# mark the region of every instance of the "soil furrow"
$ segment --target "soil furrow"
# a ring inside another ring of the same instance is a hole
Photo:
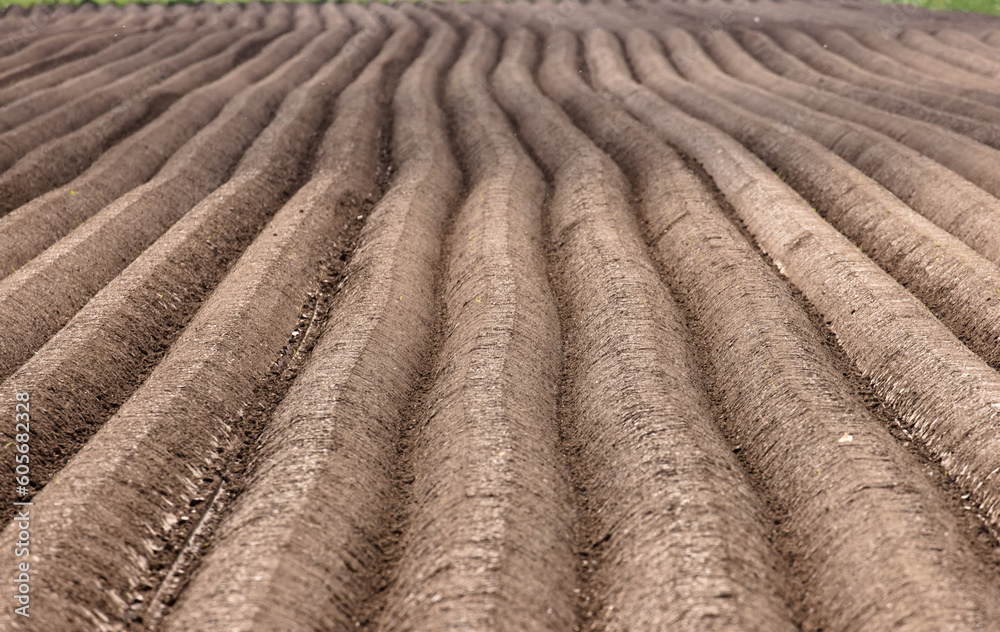
[[[625,113],[598,99],[570,69],[576,66],[575,39],[563,32],[550,38],[547,53],[563,65],[562,82],[546,82],[566,110],[617,159],[636,184],[640,213],[653,251],[700,330],[702,345],[714,368],[714,386],[722,401],[724,430],[760,486],[767,490],[773,507],[779,508],[778,545],[791,561],[800,625],[807,630],[891,630],[891,622],[912,611],[911,629],[942,629],[956,620],[972,622],[971,629],[990,629],[984,622],[995,616],[996,589],[985,566],[977,561],[956,522],[912,458],[870,414],[836,366],[822,340],[781,279],[757,255],[735,227],[729,224],[710,190],[673,151],[649,138],[648,131]],[[591,34],[591,46],[601,49],[601,35]],[[927,594],[935,594],[932,607],[922,607]],[[927,532],[939,539],[930,543]]]
[[[501,629],[532,630],[572,629],[576,617],[574,592],[577,562],[574,555],[572,492],[562,466],[556,406],[560,361],[558,313],[547,281],[541,237],[541,215],[546,189],[543,177],[514,136],[504,114],[491,98],[487,75],[497,61],[498,41],[493,33],[479,26],[472,28],[463,55],[448,77],[444,98],[471,186],[447,246],[444,335],[432,380],[408,449],[413,481],[409,484],[406,528],[398,546],[401,551],[395,582],[385,590],[385,606],[375,630]]]
[[[7,170],[32,149],[81,127],[98,117],[124,104],[144,101],[151,89],[170,77],[225,49],[231,44],[245,36],[249,29],[245,27],[217,33],[212,37],[205,35],[215,30],[207,26],[202,32],[179,33],[138,55],[144,63],[135,67],[130,59],[117,64],[131,69],[130,73],[95,90],[89,90],[86,81],[70,81],[65,89],[60,86],[50,89],[57,103],[64,100],[59,95],[65,91],[70,99],[54,109],[49,109],[44,100],[32,96],[26,97],[23,107],[19,101],[2,108],[10,113],[10,124],[0,136],[0,170]],[[290,20],[280,11],[273,11],[273,18],[279,22],[277,32],[272,31],[272,37],[288,29]],[[43,114],[35,118],[33,107],[38,99],[42,104]],[[8,210],[14,207],[13,203],[7,203],[1,208]],[[188,46],[202,35],[196,46]]]
[[[621,100],[627,110],[654,129],[664,139],[698,161],[705,168],[763,250],[773,258],[776,265],[824,317],[847,355],[872,383],[877,394],[900,413],[906,428],[954,477],[995,531],[1000,524],[1000,497],[996,475],[1000,470],[1000,442],[995,421],[1000,412],[1000,376],[956,339],[924,306],[817,215],[808,204],[738,143],[715,128],[688,116],[630,79],[621,59],[602,65],[609,57],[596,54],[587,58],[598,84]]]
[[[129,103],[75,132],[38,149],[22,161],[23,169],[16,166],[0,179],[9,188],[17,187],[23,196],[32,197],[31,187],[46,191],[54,184],[73,178],[70,182],[28,202],[0,219],[0,236],[9,246],[0,256],[0,278],[5,277],[115,199],[150,179],[171,155],[214,118],[234,95],[267,75],[295,52],[302,43],[299,33],[291,33],[264,47],[260,55],[240,64],[246,45],[265,44],[272,36],[263,34],[251,35],[247,40],[233,44],[227,51],[198,64],[191,70],[155,89],[145,101]],[[117,134],[128,134],[128,119],[133,116],[153,116],[176,99],[166,112],[103,153],[105,147]],[[86,171],[74,178],[85,167]]]
[[[391,187],[368,218],[325,327],[305,366],[263,432],[245,487],[218,529],[217,540],[175,608],[162,623],[165,630],[349,629],[357,625],[363,600],[374,592],[381,555],[376,542],[386,522],[396,437],[404,420],[400,416],[425,362],[434,318],[434,270],[440,247],[442,222],[457,192],[457,168],[442,161],[441,142],[425,117],[429,105],[419,100],[427,67],[442,50],[440,41],[417,60],[396,93],[393,147],[397,169]],[[329,169],[316,184],[335,192],[345,175],[373,186],[378,156],[372,151],[359,156],[357,147],[373,148],[402,64],[414,55],[419,32],[411,23],[397,31],[379,57],[344,94],[333,134],[328,137]]]
[[[322,27],[315,23],[293,33],[286,56],[293,56],[266,78],[234,97],[216,118],[176,152],[153,179],[111,203],[44,252],[0,282],[0,321],[3,331],[0,335],[0,349],[5,350],[0,363],[0,376],[6,377],[61,328],[90,298],[199,201],[225,182],[245,151],[271,119],[286,94],[315,73],[347,39],[349,29],[345,25],[317,35]],[[278,49],[267,57],[274,66],[283,59]],[[174,299],[164,301],[165,307],[171,308]],[[52,292],[53,282],[58,284],[58,294]]]
[[[783,31],[780,36],[785,47],[794,54],[784,50],[766,35],[757,31],[743,31],[737,34],[751,56],[727,33],[717,32],[702,36],[700,42],[718,65],[729,74],[741,80],[780,94],[788,84],[766,71],[765,67],[781,77],[815,89],[807,101],[797,98],[810,108],[826,100],[828,92],[897,114],[952,130],[994,148],[1000,148],[1000,110],[967,99],[911,88],[908,84],[881,79],[829,52],[811,38],[794,31]],[[785,96],[799,93],[799,89],[785,90]]]
[[[950,46],[973,53],[980,58],[992,59],[997,54],[997,50],[993,47],[985,43],[973,35],[958,29],[952,28],[945,28],[934,33],[935,37],[942,42]]]
[[[60,32],[35,34],[30,34],[30,28],[19,37],[27,44],[14,53],[4,56],[0,56],[0,61],[6,69],[19,67],[23,65],[60,52],[66,48],[79,42],[80,36],[79,32]],[[89,25],[79,24],[81,28],[91,28],[107,27],[113,20],[113,16],[98,16],[98,23]],[[6,46],[0,48],[8,50],[17,43],[15,38],[10,38]]]
[[[536,87],[529,71],[536,58],[536,40],[528,31],[519,30],[505,41],[504,55],[492,79],[500,102],[516,121],[521,134],[550,173],[554,186],[548,207],[548,238],[564,333],[565,429],[576,478],[582,485],[583,511],[596,524],[591,541],[583,543],[586,576],[580,614],[587,629],[793,630],[773,581],[774,554],[766,540],[761,510],[732,453],[715,428],[677,309],[649,260],[629,204],[630,191],[622,173]],[[740,532],[739,546],[728,536]]]
[[[1000,152],[925,124],[839,101],[839,97],[828,95],[819,100],[807,88],[782,80],[780,92],[801,102],[788,101],[755,87],[723,75],[683,31],[673,30],[666,35],[671,55],[686,76],[760,115],[786,123],[814,138],[897,195],[900,199],[992,260],[1000,256],[1000,242],[992,234],[1000,221],[1000,202],[981,187],[1000,193],[1000,182],[989,165],[1000,165]],[[768,83],[767,71],[757,66],[744,64],[744,77],[759,85]],[[720,57],[733,53],[727,60],[727,68],[747,59],[734,48],[719,50]],[[818,108],[830,114],[812,111],[806,105],[822,100]],[[934,158],[936,162],[918,154],[914,147]],[[976,186],[959,176],[955,172],[975,181]],[[889,139],[879,132],[890,133]],[[909,149],[900,143],[913,145]]]
[[[897,39],[867,29],[851,29],[854,38],[867,48],[908,67],[910,72],[921,73],[947,84],[974,91],[978,99],[994,104],[1000,103],[1000,84],[994,79],[966,70],[953,59],[944,60],[937,58],[942,49],[937,50],[938,55],[930,55],[914,47],[912,39],[907,46]],[[905,30],[901,35],[901,40],[906,34]],[[966,64],[971,56],[966,55]]]
[[[52,117],[59,118],[64,109],[74,107],[71,103],[4,135],[13,145],[7,144],[6,160],[17,159],[0,177],[0,214],[7,213],[37,196],[71,180],[90,167],[101,154],[181,101],[187,105],[175,107],[175,112],[190,105],[198,88],[213,83],[237,67],[237,75],[246,74],[239,68],[254,68],[272,62],[266,57],[255,56],[262,49],[279,56],[278,49],[292,45],[301,35],[296,31],[279,38],[291,26],[288,12],[277,9],[268,15],[263,29],[255,32],[251,25],[239,26],[232,44],[211,57],[187,55],[200,51],[197,45],[182,54],[188,63],[164,81],[153,75],[148,76],[152,81],[140,78],[141,90],[130,98],[114,96],[111,110],[90,112],[82,124],[65,129],[56,124],[56,132],[44,129]],[[211,37],[201,42],[216,48]],[[154,145],[149,152],[155,156],[158,146]],[[224,46],[229,37],[220,37]],[[249,63],[242,64],[248,57],[252,58]],[[240,37],[247,30],[250,34]]]
[[[1,16],[0,25],[0,34],[4,35],[3,42],[0,46],[0,63],[6,57],[15,53],[41,31],[48,27],[49,15],[36,13],[33,17],[23,13],[24,8],[17,6],[8,6]]]
[[[33,77],[85,57],[98,53],[135,33],[141,33],[148,30],[143,22],[133,24],[133,30],[128,30],[127,25],[118,25],[111,29],[104,29],[80,39],[72,45],[54,54],[39,60],[35,60],[15,67],[7,67],[0,74],[0,87],[7,87],[19,81]],[[150,23],[154,18],[150,15],[148,19]]]
[[[31,623],[72,624],[75,629],[93,629],[123,616],[130,593],[149,570],[148,561],[184,518],[198,513],[197,505],[224,462],[224,454],[240,446],[233,445],[255,385],[263,379],[291,336],[309,289],[318,287],[322,270],[342,256],[365,203],[373,195],[378,171],[379,102],[385,92],[372,89],[379,76],[364,75],[339,100],[337,116],[324,138],[313,178],[280,210],[214,292],[141,388],[33,501],[38,520],[37,542],[47,549],[39,558],[39,582],[32,591],[47,607]],[[408,46],[398,46],[382,64],[397,67],[407,56]],[[12,613],[3,612],[0,619],[7,629],[22,629]],[[5,555],[0,567],[9,568],[15,558]],[[201,620],[193,627],[204,630],[209,621]],[[266,599],[255,604],[272,606]]]
[[[235,94],[267,75],[302,46],[303,34],[292,32],[264,46],[279,33],[256,33],[234,44],[225,51],[204,61],[155,88],[141,101],[130,101],[81,129],[39,148],[0,178],[3,183],[28,199],[87,170],[67,184],[35,199],[0,219],[0,233],[12,236],[14,247],[7,253],[6,275],[117,197],[152,177],[168,158],[192,136],[210,122]],[[246,62],[244,54],[262,47],[261,53]],[[151,123],[142,128],[143,119],[152,119]],[[108,148],[109,144],[122,138],[122,142]],[[279,31],[286,30],[280,24],[275,26]]]
[[[93,63],[105,62],[88,72],[79,72],[80,64],[70,64],[53,72],[11,86],[0,93],[0,118],[0,132],[6,132],[73,101],[75,107],[87,109],[94,100],[92,93],[112,83],[119,99],[124,100],[132,91],[128,81],[117,81],[137,72],[145,85],[139,84],[141,88],[147,88],[156,82],[156,68],[148,67],[176,55],[183,55],[182,59],[203,59],[221,50],[238,37],[240,31],[226,29],[222,14],[196,28],[132,36],[107,49],[104,53],[81,61]],[[199,56],[184,55],[185,49],[204,38],[218,38],[214,44],[200,43]],[[48,79],[49,75],[55,76],[57,85],[38,89],[39,80]],[[96,105],[92,111],[101,113],[100,106],[104,103],[115,103],[114,99],[109,98]]]
[[[324,129],[332,99],[376,53],[385,35],[358,44],[359,34],[346,44],[343,52],[285,100],[272,122],[256,140],[228,180],[183,217],[98,294],[60,331],[0,388],[28,389],[37,394],[37,406],[46,410],[46,422],[37,428],[33,448],[41,464],[33,470],[36,484],[41,487],[104,422],[149,373],[162,354],[228,268],[276,210],[294,193],[306,173],[317,129]],[[74,384],[71,392],[64,385]]]
[[[994,48],[1000,47],[1000,30],[995,29],[986,32],[982,37],[982,41],[990,46]]]
[[[787,75],[799,65],[806,64],[824,75],[842,80],[849,84],[891,94],[923,104],[928,107],[994,125],[1000,125],[1000,109],[957,95],[952,91],[946,92],[929,89],[896,78],[880,75],[854,63],[824,46],[808,35],[791,29],[771,30],[770,37],[763,32],[749,30],[733,33],[746,49],[762,63],[777,73],[803,83],[811,83],[798,76]],[[740,67],[734,66],[726,71],[740,78]],[[720,35],[709,40],[725,40]],[[782,46],[775,44],[771,37],[775,38]]]
[[[884,4],[880,2],[864,0],[850,3],[824,0],[818,2],[786,1],[770,1],[686,3],[685,7],[673,2],[654,3],[634,0],[629,2],[647,6],[648,10],[677,21],[681,19],[696,20],[704,27],[720,29],[736,26],[752,26],[763,24],[800,27],[818,26],[824,28],[859,28],[876,29],[885,36],[894,36],[904,27],[933,31],[945,24],[982,31],[985,22],[991,21],[995,28],[998,23],[996,18],[978,13],[933,10],[908,4]]]
[[[864,37],[864,31],[856,31],[851,34],[835,29],[813,31],[809,34],[832,51],[846,58],[853,63],[878,75],[905,82],[917,87],[962,97],[981,102],[994,108],[1000,107],[1000,94],[986,91],[947,81],[944,77],[927,71],[914,70],[907,62],[902,62],[876,49],[866,46],[854,36]],[[908,59],[916,54],[911,51],[903,55]],[[873,39],[868,43],[876,45],[881,43]],[[875,33],[875,38],[882,37]],[[987,83],[981,79],[979,83]]]
[[[952,73],[956,69],[968,71],[990,79],[986,84],[993,84],[1000,76],[1000,62],[979,56],[949,45],[922,31],[911,29],[906,29],[900,34],[898,41],[910,48],[941,61],[952,69]],[[963,75],[975,81],[975,76]]]
[[[926,212],[960,236],[970,237],[990,258],[1000,257],[1000,240],[991,239],[995,229],[987,228],[988,240],[971,234],[955,204],[962,191],[949,190],[944,182],[935,182],[935,173],[919,163],[901,161],[890,150],[877,153],[877,139],[861,138],[850,147],[850,131],[819,120],[812,122],[809,110],[787,109],[772,95],[733,85],[724,76],[717,82],[707,59],[699,56],[696,43],[684,31],[672,30],[664,34],[675,63],[687,77],[694,77],[713,92],[708,92],[679,78],[653,38],[645,31],[630,32],[627,37],[630,58],[643,83],[691,115],[701,118],[737,139],[773,169],[828,220],[935,312],[968,346],[993,366],[1000,366],[1000,271],[986,258],[912,210],[872,180],[815,141],[773,119],[756,116],[712,94],[721,93],[735,103],[748,104],[758,113],[765,112],[779,119],[793,119],[793,125],[825,136],[826,144],[849,156],[863,154],[858,161],[867,165],[892,162],[883,181],[909,191],[917,209]],[[1000,226],[1000,203],[980,190],[961,206],[975,209],[986,226]],[[920,195],[928,191],[947,193],[950,197],[927,200]],[[910,167],[910,177],[894,178],[896,172]]]
[[[74,26],[86,30],[110,25],[126,16],[134,17],[143,11],[143,6],[126,6],[122,7],[108,6],[100,6],[93,14],[87,14],[86,19],[74,19],[76,13],[71,6],[65,9],[61,15],[56,14],[61,11],[60,7],[56,7],[51,17],[52,21],[51,35],[73,32]]]
[[[155,5],[147,10],[124,12],[116,16],[110,15],[101,26],[84,30],[75,29],[81,34],[75,42],[49,55],[42,55],[37,59],[15,66],[6,66],[6,70],[0,75],[0,84],[6,85],[20,76],[28,76],[65,63],[86,55],[94,54],[124,38],[136,33],[160,29],[171,24],[175,20],[168,18],[166,7],[162,5]],[[206,16],[206,12],[195,9],[187,12],[188,16]]]
[[[633,630],[800,632],[1000,632],[1000,58],[1000,17],[936,11],[877,0],[546,0],[381,4],[248,3],[55,5],[0,9],[0,418],[1,472],[14,480],[0,496],[0,569],[16,592],[0,614],[0,630],[153,632],[290,630],[607,632]]]
[[[723,74],[686,32],[671,28],[664,36],[672,57],[683,74],[691,80],[707,86],[761,115],[783,121],[813,137],[883,185],[916,210],[992,259],[1000,255],[1000,247],[991,233],[1000,222],[1000,205],[995,196],[1000,194],[1000,151],[939,127],[882,111],[778,77],[751,61],[735,47],[717,48],[718,57],[727,58],[725,66],[730,69],[740,65],[741,82]]]

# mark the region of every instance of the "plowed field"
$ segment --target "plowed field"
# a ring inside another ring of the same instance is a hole
[[[0,19],[0,433],[4,528],[0,534],[0,630],[213,632],[367,630],[881,632],[1000,631],[1000,19],[857,1],[797,0],[564,0],[558,3],[276,4],[6,9]]]

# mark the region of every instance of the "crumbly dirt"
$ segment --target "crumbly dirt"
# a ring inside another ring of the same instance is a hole
[[[10,7],[0,17],[0,292],[0,415],[6,417],[0,471],[17,474],[16,392],[31,393],[30,494],[7,500],[31,499],[30,619],[0,608],[0,629],[53,631],[456,630],[997,631],[1000,619],[1000,343],[1000,239],[1000,85],[992,60],[1000,20],[855,0],[538,2],[418,5],[251,4],[244,7]],[[11,502],[1,509],[0,576],[17,577],[19,528]]]

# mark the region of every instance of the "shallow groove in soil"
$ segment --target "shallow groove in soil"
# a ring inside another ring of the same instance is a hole
[[[8,478],[0,539],[0,576],[15,578],[30,561],[30,619],[0,608],[0,629],[41,631],[557,630],[962,631],[1000,631],[1000,176],[1000,19],[861,0],[598,0],[505,3],[196,5],[11,7],[0,13],[0,419],[0,470]],[[28,453],[14,422],[22,392],[31,394]],[[21,495],[9,481],[28,464],[30,483]],[[30,528],[14,517],[29,499]],[[31,558],[15,553],[27,532]]]

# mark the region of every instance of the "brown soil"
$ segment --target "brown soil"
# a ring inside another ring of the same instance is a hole
[[[30,563],[30,619],[11,597],[0,611],[0,629],[50,631],[547,630],[970,631],[1000,630],[1000,267],[1000,64],[1000,21],[863,0],[607,0],[422,5],[296,4],[11,7],[0,13],[0,401],[6,528],[0,532],[0,575],[13,580]],[[19,439],[17,393],[30,393],[30,484],[22,495],[15,484]],[[30,559],[16,553],[22,500],[30,500]]]

